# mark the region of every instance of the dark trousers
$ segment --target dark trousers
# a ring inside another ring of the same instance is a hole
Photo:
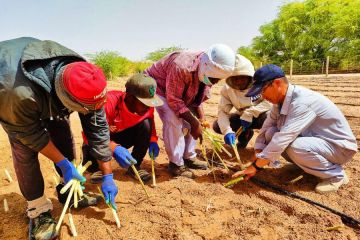
[[[245,148],[251,139],[253,135],[254,134],[253,129],[260,129],[262,126],[267,116],[267,112],[265,112],[260,114],[258,118],[253,118],[252,124],[251,124],[249,128],[248,128],[239,135],[238,140],[238,146],[241,148]],[[230,126],[235,133],[241,126],[240,115],[233,112],[230,116],[229,120],[230,122]],[[217,133],[221,134],[221,132],[217,119],[213,124],[213,130]]]
[[[13,162],[19,185],[21,192],[27,201],[31,201],[41,197],[44,193],[44,182],[39,163],[38,156],[38,152],[37,152],[22,144],[21,142],[14,138],[9,138],[12,151]],[[69,120],[62,120],[60,121],[50,121],[47,127],[51,140],[63,155],[71,161],[74,159],[75,153],[75,147],[69,124]],[[58,174],[62,175],[61,171],[56,166]]]
[[[117,133],[110,134],[110,140],[115,142],[115,143],[119,144],[123,147],[128,149],[133,147],[131,155],[135,158],[137,162],[136,167],[140,167],[141,164],[147,152],[149,146],[151,133],[151,124],[149,119],[145,119],[145,120],[141,122],[134,126]],[[87,145],[83,145],[83,151],[84,161],[92,161],[93,164],[87,169],[91,172],[99,171],[98,163],[89,153]]]

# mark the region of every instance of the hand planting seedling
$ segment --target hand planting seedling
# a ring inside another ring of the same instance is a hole
[[[65,186],[61,189],[60,193],[63,194],[70,188],[70,191],[67,198],[63,208],[63,210],[56,226],[56,232],[58,232],[60,228],[66,212],[69,206],[70,201],[73,196],[74,198],[74,207],[77,208],[78,198],[82,198],[83,194],[82,188],[79,180],[73,178],[67,182]],[[84,165],[83,167],[81,163],[76,167],[75,165],[75,167],[81,177],[84,172],[92,163],[91,160]]]
[[[116,209],[115,209],[113,205],[112,207],[112,204],[110,202],[106,204],[108,205],[108,206],[111,210],[117,226],[117,228],[120,228],[121,226],[120,221],[118,217]],[[103,198],[106,203],[106,200],[100,188],[98,186],[98,190],[101,195]]]
[[[156,180],[155,169],[154,165],[155,163],[155,159],[153,153],[150,153],[150,157],[152,161],[151,160],[152,174],[152,186],[155,187],[156,187]]]

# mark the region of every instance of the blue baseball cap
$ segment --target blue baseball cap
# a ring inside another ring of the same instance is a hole
[[[260,94],[265,84],[268,82],[278,78],[285,77],[285,73],[283,71],[279,66],[272,64],[267,64],[269,65],[264,65],[264,66],[255,71],[253,79],[254,79],[253,85],[248,91],[245,96],[248,97],[252,97]]]

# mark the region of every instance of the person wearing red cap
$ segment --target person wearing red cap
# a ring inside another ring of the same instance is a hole
[[[107,201],[115,206],[114,199],[118,190],[114,182],[110,162],[112,155],[109,145],[109,130],[103,106],[106,100],[106,80],[101,69],[87,62],[80,55],[53,41],[43,41],[28,37],[24,37],[0,42],[0,123],[8,135],[12,151],[13,162],[20,189],[28,204],[27,214],[30,219],[31,233],[31,239],[54,239],[58,234],[55,230],[56,221],[51,217],[52,203],[44,194],[44,180],[40,168],[38,154],[41,153],[55,163],[58,173],[62,176],[65,184],[73,178],[84,183],[85,179],[70,162],[75,158],[74,143],[69,124],[69,115],[73,112],[78,112],[83,130],[89,142],[90,153],[96,159],[103,173],[101,189]],[[96,204],[98,200],[97,196],[86,195],[78,204],[84,207]],[[59,184],[57,188],[59,201],[64,204],[67,194],[58,193],[64,184]]]

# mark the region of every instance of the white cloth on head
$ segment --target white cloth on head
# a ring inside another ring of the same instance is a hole
[[[201,55],[200,59],[199,74],[199,80],[201,81],[205,76],[215,78],[223,79],[229,77],[233,72],[235,65],[235,52],[229,47],[223,44],[215,44],[210,47],[208,51]]]
[[[254,67],[250,60],[243,56],[239,54],[236,55],[235,65],[234,72],[233,70],[232,76],[248,76],[253,77],[253,76],[255,72]]]
[[[46,212],[53,209],[53,206],[50,200],[45,197],[45,195],[43,195],[43,196],[34,200],[26,202],[28,203],[27,213],[28,217],[32,219],[37,217],[42,213]]]
[[[156,109],[162,121],[163,125],[163,139],[166,151],[170,162],[174,163],[178,166],[184,165],[184,161],[183,158],[187,159],[195,157],[196,155],[195,149],[196,143],[195,139],[191,136],[190,131],[190,124],[181,118],[177,117],[173,110],[169,106],[165,98],[158,96],[163,100],[164,104],[162,106],[156,107]],[[187,134],[183,133],[185,129],[188,129]]]
[[[247,90],[242,90],[244,91],[234,89],[225,84],[223,88],[221,89],[220,93],[221,97],[218,106],[218,124],[220,128],[222,134],[225,135],[233,132],[232,128],[231,128],[229,119],[231,114],[232,109],[235,108],[240,116],[240,119],[244,120],[248,122],[252,122],[254,118],[258,118],[261,113],[266,112],[270,110],[272,106],[272,104],[265,100],[258,102],[252,102],[250,97],[245,97]]]

